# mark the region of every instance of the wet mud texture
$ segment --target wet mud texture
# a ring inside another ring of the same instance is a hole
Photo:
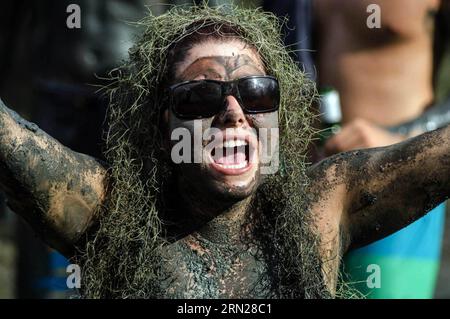
[[[324,199],[331,190],[341,185],[345,186],[345,200],[343,204],[348,227],[346,240],[350,249],[365,245],[389,235],[413,222],[447,199],[450,192],[450,126],[389,147],[361,150],[338,154],[325,160],[314,167],[311,176],[314,185],[311,189],[311,194],[313,201],[318,202]],[[335,170],[331,177],[324,174],[331,167]]]
[[[73,254],[73,246],[81,237],[91,222],[93,213],[104,197],[104,187],[105,169],[103,164],[88,156],[74,152],[64,146],[41,130],[34,124],[23,119],[16,113],[5,106],[0,99],[0,185],[7,195],[9,207],[26,220],[43,240],[67,256]]]
[[[170,254],[171,258],[165,264],[165,271],[170,275],[162,283],[163,298],[270,298],[270,283],[267,271],[260,252],[256,246],[238,245],[234,246],[227,243],[213,243],[195,233],[183,240],[173,244],[167,250],[164,255]]]

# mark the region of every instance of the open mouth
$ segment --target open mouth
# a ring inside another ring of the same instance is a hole
[[[212,165],[215,169],[227,175],[239,175],[249,170],[252,165],[253,152],[254,148],[248,138],[233,137],[226,139],[221,143],[215,146],[211,151]]]

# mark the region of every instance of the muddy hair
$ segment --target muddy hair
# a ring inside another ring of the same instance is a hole
[[[316,96],[315,86],[292,60],[281,40],[281,23],[274,15],[257,10],[243,9],[229,6],[212,8],[202,4],[189,7],[174,7],[161,16],[149,16],[138,23],[146,30],[130,52],[129,60],[121,67],[112,72],[114,84],[107,89],[110,99],[105,155],[110,168],[111,185],[107,201],[99,213],[99,223],[95,233],[80,256],[83,274],[83,296],[87,298],[146,298],[159,296],[163,293],[158,284],[165,274],[161,271],[161,262],[171,262],[162,258],[161,250],[170,242],[163,216],[167,215],[169,196],[176,196],[177,190],[173,185],[174,172],[163,150],[162,135],[160,128],[161,112],[165,106],[164,87],[173,75],[174,49],[178,45],[185,48],[196,43],[206,29],[209,36],[232,35],[253,46],[259,54],[265,66],[267,73],[278,78],[281,90],[281,103],[279,112],[281,169],[275,174],[270,175],[257,191],[252,207],[259,240],[264,246],[272,280],[273,298],[322,298],[331,296],[325,286],[318,249],[319,238],[312,226],[313,216],[307,211],[307,195],[308,179],[305,172],[305,151],[313,132],[310,126],[310,105]]]

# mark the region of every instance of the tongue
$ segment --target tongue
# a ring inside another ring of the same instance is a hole
[[[245,151],[237,150],[239,151],[235,152],[234,149],[229,149],[223,148],[222,151],[222,156],[219,156],[217,154],[214,158],[215,162],[222,165],[235,165],[243,163],[246,160]]]

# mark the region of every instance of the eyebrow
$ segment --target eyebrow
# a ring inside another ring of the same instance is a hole
[[[253,69],[259,74],[265,74],[252,60],[249,56],[244,54],[245,55],[229,56],[218,56],[202,57],[197,59],[193,62],[183,71],[179,77],[180,79],[184,80],[198,76],[199,74],[203,74],[211,76],[215,78],[221,78],[225,80],[229,79],[232,74],[242,68],[247,66]],[[207,68],[203,70],[196,70],[194,69],[203,63],[206,63]]]
[[[262,75],[266,74],[257,67],[253,65],[242,65],[240,66],[239,66],[234,70],[230,73],[233,74],[237,72],[241,69],[247,67],[251,69],[256,71],[254,75]]]
[[[208,77],[217,78],[223,78],[224,75],[218,70],[220,68],[224,68],[220,64],[218,69],[217,65],[216,67],[215,67],[208,62],[206,60],[206,62],[202,59],[203,60],[197,60],[194,62],[188,67],[187,67],[179,77],[182,80],[187,80],[192,79],[201,74],[207,75]],[[207,63],[206,68],[202,68],[198,65],[204,64],[203,63]]]
[[[227,66],[230,68],[235,68],[229,73],[233,73],[235,72],[239,69],[243,67],[248,66],[260,72],[262,72],[254,62],[248,55],[242,54],[244,55],[237,55],[236,57],[230,57],[227,62],[228,64],[233,63],[232,67],[231,65]],[[232,58],[235,58],[233,62]]]

